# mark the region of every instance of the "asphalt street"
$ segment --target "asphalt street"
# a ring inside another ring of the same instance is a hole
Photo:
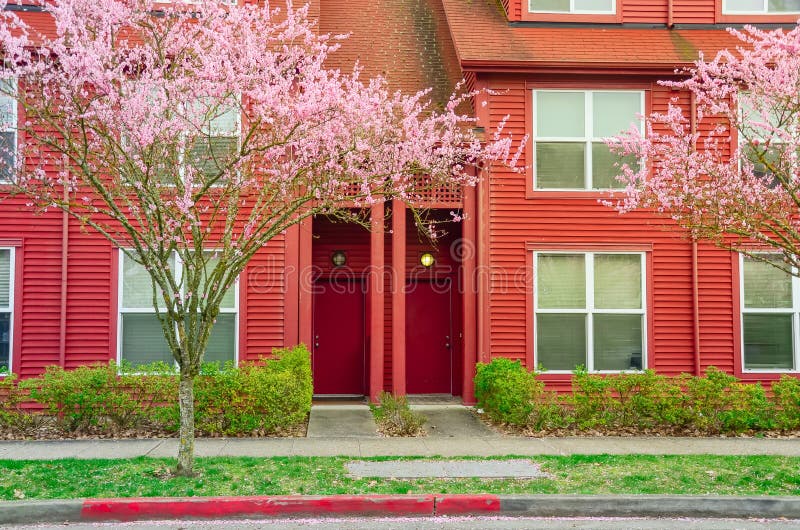
[[[235,530],[271,529],[278,530],[303,529],[332,530],[336,529],[371,530],[378,528],[392,530],[442,529],[451,530],[489,529],[608,530],[615,529],[638,530],[732,530],[800,529],[800,520],[757,519],[745,520],[741,519],[625,518],[520,518],[498,517],[437,517],[433,518],[342,518],[296,519],[228,520],[189,521],[153,521],[129,523],[78,524],[21,526],[13,527],[17,530],[57,530],[61,529],[80,530],[90,530],[120,528],[141,530],[148,529]]]

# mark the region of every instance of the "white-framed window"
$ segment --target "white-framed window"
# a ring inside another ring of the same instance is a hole
[[[800,0],[723,0],[722,10],[723,14],[786,14],[800,14]]]
[[[206,114],[208,127],[192,146],[187,151],[184,162],[193,166],[207,177],[214,177],[225,167],[226,163],[239,147],[241,132],[241,115],[238,97],[235,103],[208,101],[198,102],[196,112]]]
[[[118,360],[128,362],[134,366],[161,361],[168,363],[174,362],[153,306],[151,279],[144,267],[132,260],[120,249],[119,281]],[[237,361],[238,353],[238,281],[224,296],[203,360],[209,362]],[[173,255],[170,264],[180,280],[183,265],[177,255]],[[210,258],[207,266],[213,268],[215,259]],[[163,307],[163,302],[159,301],[159,307]]]
[[[769,185],[778,186],[778,181],[774,179],[766,163],[780,168],[784,148],[784,144],[780,134],[792,131],[792,127],[797,127],[790,122],[796,122],[798,116],[792,111],[788,111],[781,116],[775,109],[763,109],[763,113],[753,108],[748,101],[749,95],[743,92],[738,96],[740,123],[738,141],[741,157],[739,161],[740,167],[744,158],[753,164],[753,174],[766,180]],[[763,123],[768,123],[772,128],[764,127]]]
[[[530,13],[563,13],[586,14],[614,14],[616,11],[616,0],[529,0],[528,8]]]
[[[0,92],[0,183],[9,182],[13,179],[17,153],[17,128],[18,124],[17,103],[17,99],[9,95],[16,93],[17,87],[16,80],[0,80],[3,89]]]
[[[12,369],[13,334],[14,308],[15,248],[0,248],[0,373],[10,373]]]
[[[534,188],[538,190],[597,190],[619,188],[623,185],[615,178],[624,162],[633,167],[637,162],[635,157],[622,157],[611,152],[605,140],[630,129],[631,124],[635,124],[643,131],[644,92],[629,90],[533,90]]]
[[[796,277],[769,264],[741,254],[740,259],[742,339],[743,370],[748,371],[759,371],[776,372],[797,370],[800,365],[800,352],[798,346],[800,342],[800,280]],[[766,259],[781,260],[778,255],[763,254]]]
[[[645,254],[641,252],[562,252],[538,251],[534,254],[534,323],[535,365],[551,372],[570,372],[580,365],[593,372],[615,372],[629,370],[640,370],[646,367],[647,320],[646,309]]]

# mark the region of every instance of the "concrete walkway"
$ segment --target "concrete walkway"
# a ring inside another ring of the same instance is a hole
[[[609,437],[525,438],[498,436],[494,438],[353,438],[326,438],[197,439],[195,453],[199,456],[245,456],[260,457],[283,456],[343,456],[358,457],[381,456],[495,456],[516,455],[520,456],[590,454],[692,454],[800,456],[800,444],[798,440],[739,438],[699,438]],[[173,457],[177,454],[177,441],[173,439],[128,440],[89,440],[0,442],[0,458],[13,460],[74,458],[83,459],[108,458],[128,458],[140,456]]]
[[[695,454],[800,456],[800,442],[795,439],[732,438],[623,437],[561,437],[531,438],[502,435],[490,429],[467,408],[459,405],[412,405],[428,417],[427,436],[415,438],[384,438],[377,433],[371,413],[366,405],[355,404],[339,405],[313,405],[306,438],[214,438],[198,439],[195,446],[197,456],[243,456],[260,457],[283,456],[338,456],[359,457],[382,456],[473,456],[603,454]],[[22,460],[131,458],[140,456],[173,457],[177,454],[177,441],[173,439],[90,439],[55,441],[0,441],[0,459]]]

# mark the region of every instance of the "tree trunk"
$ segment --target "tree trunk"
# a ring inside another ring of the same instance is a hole
[[[195,428],[194,421],[194,408],[193,375],[181,374],[180,377],[178,393],[180,417],[180,433],[178,453],[178,462],[176,472],[176,476],[193,476]]]

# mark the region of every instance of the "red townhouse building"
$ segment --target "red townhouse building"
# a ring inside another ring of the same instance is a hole
[[[293,227],[254,257],[227,300],[207,352],[209,360],[255,360],[276,348],[303,342],[310,346],[316,395],[376,396],[382,389],[400,394],[450,394],[472,403],[475,364],[504,356],[547,371],[542,376],[554,389],[568,388],[576,365],[604,373],[650,368],[664,374],[701,373],[711,364],[746,380],[768,381],[800,369],[800,281],[702,242],[690,242],[670,221],[643,211],[622,216],[600,202],[613,194],[616,159],[603,141],[675,98],[690,110],[690,96],[657,84],[704,53],[709,56],[738,42],[723,29],[732,24],[792,25],[800,15],[800,2],[789,0],[314,0],[310,9],[322,33],[352,34],[333,58],[333,66],[349,68],[358,60],[368,76],[383,74],[393,88],[414,91],[431,86],[431,99],[444,103],[459,80],[478,92],[468,110],[488,135],[503,121],[516,140],[527,139],[519,173],[502,167],[487,167],[477,188],[437,190],[428,197],[432,215],[446,221],[456,212],[462,220],[446,224],[447,234],[434,243],[420,236],[402,203],[373,206],[371,231],[317,217]],[[37,376],[49,365],[70,367],[119,359],[137,363],[171,359],[152,310],[137,294],[149,286],[147,276],[108,243],[59,212],[31,215],[23,197],[0,201],[0,365],[23,377]],[[752,302],[751,293],[767,289],[790,293],[778,308]],[[47,13],[29,8],[24,15],[47,25]],[[14,130],[1,132],[5,141],[15,141]],[[6,112],[15,112],[12,102],[2,102]]]

